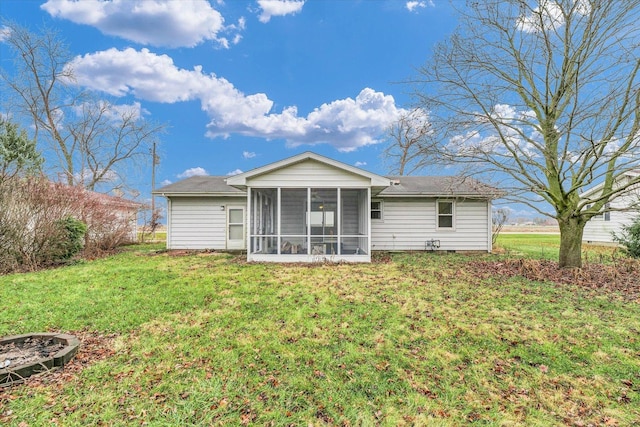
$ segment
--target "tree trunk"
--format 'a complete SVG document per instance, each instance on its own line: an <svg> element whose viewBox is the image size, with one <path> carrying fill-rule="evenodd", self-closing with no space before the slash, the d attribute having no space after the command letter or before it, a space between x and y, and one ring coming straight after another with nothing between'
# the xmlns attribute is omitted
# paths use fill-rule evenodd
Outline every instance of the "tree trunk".
<svg viewBox="0 0 640 427"><path fill-rule="evenodd" d="M567 219L559 219L560 237L559 266L565 268L581 268L582 264L581 252L582 244L582 240L585 223L581 218L574 217L570 217Z"/></svg>

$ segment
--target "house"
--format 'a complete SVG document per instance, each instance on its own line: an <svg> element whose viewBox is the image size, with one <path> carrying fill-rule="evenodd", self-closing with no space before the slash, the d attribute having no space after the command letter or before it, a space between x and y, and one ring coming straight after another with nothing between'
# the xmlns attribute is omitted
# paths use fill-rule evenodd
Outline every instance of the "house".
<svg viewBox="0 0 640 427"><path fill-rule="evenodd" d="M89 227L87 232L96 234L95 238L104 238L105 236L116 237L124 242L136 242L138 239L138 213L146 207L141 203L124 198L120 196L112 196L107 194L84 190L85 196L85 207L83 210L84 219Z"/></svg>
<svg viewBox="0 0 640 427"><path fill-rule="evenodd" d="M387 177L378 175L311 152L307 152L234 176L201 176L189 178L158 189L153 193L167 198L167 249L246 250L248 261L272 261L295 262L328 260L337 261L370 262L374 250L403 250L492 251L491 201L497 194L495 189L470 178L413 176Z"/></svg>
<svg viewBox="0 0 640 427"><path fill-rule="evenodd" d="M640 185L632 185L629 190L616 197L611 199L604 209L602 214L592 217L585 225L583 235L583 242L590 243L605 243L603 244L615 243L613 237L614 233L620 234L625 226L630 225L640 212ZM626 185L632 180L637 180L640 175L640 170L626 172L619 179L622 185ZM581 199L588 199L595 198L602 187L602 183L581 194ZM592 206L587 203L586 208Z"/></svg>

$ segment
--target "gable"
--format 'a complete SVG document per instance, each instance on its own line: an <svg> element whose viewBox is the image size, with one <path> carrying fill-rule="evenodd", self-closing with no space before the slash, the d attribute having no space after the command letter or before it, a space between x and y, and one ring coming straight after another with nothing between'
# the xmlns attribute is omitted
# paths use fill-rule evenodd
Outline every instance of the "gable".
<svg viewBox="0 0 640 427"><path fill-rule="evenodd" d="M389 179L320 155L310 152L300 154L226 179L228 185L243 189L247 186L268 187L317 187L364 186L381 189L390 185Z"/></svg>
<svg viewBox="0 0 640 427"><path fill-rule="evenodd" d="M371 186L371 179L325 163L312 159L307 159L302 161L252 177L246 178L246 185L254 187L308 187Z"/></svg>

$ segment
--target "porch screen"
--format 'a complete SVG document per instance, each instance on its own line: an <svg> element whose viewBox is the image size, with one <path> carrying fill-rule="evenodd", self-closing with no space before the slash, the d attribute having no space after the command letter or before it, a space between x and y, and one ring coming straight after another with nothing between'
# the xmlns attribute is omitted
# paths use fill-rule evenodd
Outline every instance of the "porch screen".
<svg viewBox="0 0 640 427"><path fill-rule="evenodd" d="M254 188L251 190L250 227L250 249L253 254L305 255L357 255L366 254L368 243L369 202L367 189L307 188L272 188L268 189Z"/></svg>

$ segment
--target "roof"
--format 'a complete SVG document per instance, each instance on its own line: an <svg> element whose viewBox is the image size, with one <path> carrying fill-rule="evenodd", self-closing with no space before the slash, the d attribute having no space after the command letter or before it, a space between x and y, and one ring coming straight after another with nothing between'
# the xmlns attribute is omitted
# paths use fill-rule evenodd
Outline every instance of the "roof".
<svg viewBox="0 0 640 427"><path fill-rule="evenodd" d="M638 176L640 176L640 169L636 169L632 170L628 170L621 173L616 177L616 180L619 180L623 178L633 179L637 179ZM601 182L596 185L588 189L581 193L581 198L587 198L598 191L602 189L604 182Z"/></svg>
<svg viewBox="0 0 640 427"><path fill-rule="evenodd" d="M308 160L312 160L329 165L366 178L371 179L371 187L386 187L390 184L388 178L364 170L320 155L312 152L306 152L251 170L247 172L232 176L227 178L227 184L235 186L245 186L247 179L252 178Z"/></svg>
<svg viewBox="0 0 640 427"><path fill-rule="evenodd" d="M499 192L496 188L492 187L472 178L455 176L388 176L393 184L381 191L377 196L386 197L401 197L414 196L449 197L453 196L458 197L471 197L494 198L499 197Z"/></svg>
<svg viewBox="0 0 640 427"><path fill-rule="evenodd" d="M494 198L499 194L497 190L474 179L451 176L390 176L385 178L391 181L391 185L382 190L376 197L471 197ZM155 190L153 194L168 196L245 196L246 192L227 184L228 176L197 176L180 181Z"/></svg>
<svg viewBox="0 0 640 427"><path fill-rule="evenodd" d="M234 196L232 195L243 196L247 193L232 186L227 185L226 180L229 176L194 176L168 185L155 190L152 194L159 195L167 195L171 196L182 195L222 196Z"/></svg>
<svg viewBox="0 0 640 427"><path fill-rule="evenodd" d="M124 198L119 196L112 196L107 194L87 191L87 194L95 200L101 203L110 205L116 207L127 209L141 209L146 206L142 203Z"/></svg>

